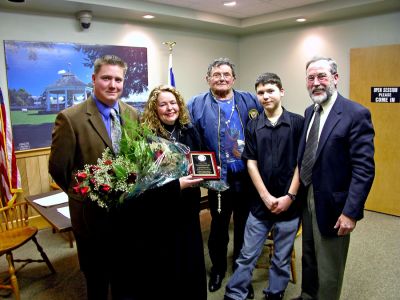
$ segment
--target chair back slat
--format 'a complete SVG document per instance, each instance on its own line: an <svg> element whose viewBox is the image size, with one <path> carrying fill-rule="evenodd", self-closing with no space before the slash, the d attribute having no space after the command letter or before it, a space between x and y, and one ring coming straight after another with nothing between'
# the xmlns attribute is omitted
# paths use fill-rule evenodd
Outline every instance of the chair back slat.
<svg viewBox="0 0 400 300"><path fill-rule="evenodd" d="M7 206L0 208L0 232L2 232L13 229L25 227L29 225L28 206L27 202L19 202L14 204L11 206Z"/></svg>

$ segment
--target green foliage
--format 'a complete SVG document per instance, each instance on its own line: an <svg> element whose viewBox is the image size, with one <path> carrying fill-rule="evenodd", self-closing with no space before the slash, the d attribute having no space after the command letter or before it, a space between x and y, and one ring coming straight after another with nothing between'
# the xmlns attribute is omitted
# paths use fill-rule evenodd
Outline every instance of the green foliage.
<svg viewBox="0 0 400 300"><path fill-rule="evenodd" d="M128 173L126 169L122 165L114 164L113 171L115 172L115 176L116 176L118 180L122 180L122 179L127 177L128 175Z"/></svg>
<svg viewBox="0 0 400 300"><path fill-rule="evenodd" d="M107 209L120 204L127 200L134 198L141 193L150 188L158 187L187 174L189 160L185 157L189 150L186 146L178 143L174 143L153 135L151 130L147 126L140 124L136 121L130 120L127 116L122 118L123 122L123 130L120 145L120 151L117 156L107 147L95 165L85 165L83 170L77 171L74 176L75 178L75 183L73 187L74 192L84 197L89 197L92 201L97 202L99 206Z"/></svg>
<svg viewBox="0 0 400 300"><path fill-rule="evenodd" d="M120 154L128 159L128 160L137 162L140 161L138 172L138 174L142 174L147 171L148 167L153 163L154 159L154 155L152 150L150 147L150 138L153 134L151 130L146 126L134 120L131 120L128 116L123 116L123 121L122 134L120 144Z"/></svg>

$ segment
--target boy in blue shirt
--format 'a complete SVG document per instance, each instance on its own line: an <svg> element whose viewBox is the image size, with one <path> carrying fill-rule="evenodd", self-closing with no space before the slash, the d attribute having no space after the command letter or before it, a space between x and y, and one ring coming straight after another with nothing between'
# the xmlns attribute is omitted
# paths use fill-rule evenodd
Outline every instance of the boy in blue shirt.
<svg viewBox="0 0 400 300"><path fill-rule="evenodd" d="M300 205L296 197L300 183L297 165L297 154L304 121L303 117L285 110L281 104L281 98L285 95L280 78L274 73L263 73L257 79L255 85L257 97L265 112L247 124L245 136L246 144L242 156L247 162L247 168L257 193L252 196L252 202L245 229L244 242L240 255L236 262L237 267L226 287L225 300L246 300L247 291L257 261L269 232L273 229L274 248L275 248L269 271L269 286L263 290L266 300L283 299L284 292L290 279L290 263L293 246L300 220Z"/></svg>

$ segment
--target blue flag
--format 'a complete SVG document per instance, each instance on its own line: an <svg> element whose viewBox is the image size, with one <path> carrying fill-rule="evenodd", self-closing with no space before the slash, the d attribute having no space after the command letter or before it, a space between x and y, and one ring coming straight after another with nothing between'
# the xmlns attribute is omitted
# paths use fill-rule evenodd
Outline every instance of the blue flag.
<svg viewBox="0 0 400 300"><path fill-rule="evenodd" d="M173 71L172 60L172 53L170 53L169 56L169 60L168 77L168 84L174 87L175 87L175 80Z"/></svg>

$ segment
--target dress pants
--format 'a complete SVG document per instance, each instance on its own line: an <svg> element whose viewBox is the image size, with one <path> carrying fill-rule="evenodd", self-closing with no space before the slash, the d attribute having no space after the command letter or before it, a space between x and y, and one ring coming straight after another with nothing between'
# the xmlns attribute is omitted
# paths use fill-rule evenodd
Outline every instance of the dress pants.
<svg viewBox="0 0 400 300"><path fill-rule="evenodd" d="M342 284L347 256L350 240L350 235L333 237L328 237L321 235L318 226L316 216L313 189L311 185L308 191L307 198L307 204L303 210L302 245L302 293L301 295L303 299L336 300L340 299Z"/></svg>
<svg viewBox="0 0 400 300"><path fill-rule="evenodd" d="M243 244L245 224L249 213L249 203L248 196L244 191L238 192L231 188L221 193L221 212L217 212L218 206L218 201L217 192L209 190L208 198L210 211L212 217L209 237L208 242L209 253L212 264L211 272L225 276L227 269L227 254L229 239L229 227L232 214L233 214L234 231L233 244L233 263L235 262L239 255ZM235 269L234 264L232 269Z"/></svg>
<svg viewBox="0 0 400 300"><path fill-rule="evenodd" d="M124 253L124 246L125 240L121 239L127 235L122 231L118 232L117 230L113 229L111 217L106 219L99 218L99 221L103 221L109 227L102 230L93 231L91 236L83 238L79 235L75 235L78 252L85 258L81 267L86 279L87 291L87 300L108 300L110 292L113 300L132 300L141 299L133 297L132 291L136 288L135 284L130 277L125 275L126 270L131 268L125 268L126 264L125 262L130 256ZM113 215L110 212L109 216Z"/></svg>

